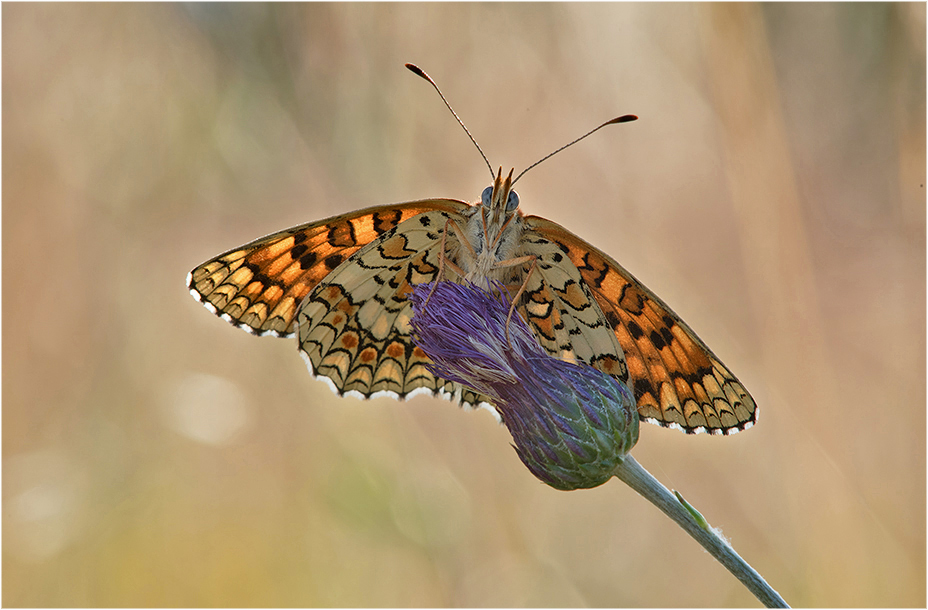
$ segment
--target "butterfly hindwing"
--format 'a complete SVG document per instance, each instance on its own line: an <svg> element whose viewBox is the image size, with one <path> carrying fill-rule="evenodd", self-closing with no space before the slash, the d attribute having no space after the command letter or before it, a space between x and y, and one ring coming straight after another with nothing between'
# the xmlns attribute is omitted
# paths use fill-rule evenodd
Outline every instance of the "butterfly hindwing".
<svg viewBox="0 0 928 610"><path fill-rule="evenodd" d="M373 207L307 224L269 235L218 256L197 267L188 275L187 283L192 295L212 312L236 326L254 334L293 337L293 321L304 298L331 272L361 248L410 218L422 213L437 210L454 213L469 207L465 202L448 199L431 199L398 204Z"/></svg>
<svg viewBox="0 0 928 610"><path fill-rule="evenodd" d="M610 257L557 224L539 217L526 216L526 224L532 231L557 244L577 268L602 311L604 319L612 329L624 355L642 419L670 427L678 427L688 433L705 432L717 434L729 434L748 428L756 421L757 409L755 402L742 385L681 319L655 295Z"/></svg>
<svg viewBox="0 0 928 610"><path fill-rule="evenodd" d="M533 330L541 346L552 356L571 361L583 361L627 383L629 379L622 349L610 327L606 324L599 304L578 270L558 244L529 232L523 235L523 252L529 252L536 257L535 271L529 276L518 309Z"/></svg>

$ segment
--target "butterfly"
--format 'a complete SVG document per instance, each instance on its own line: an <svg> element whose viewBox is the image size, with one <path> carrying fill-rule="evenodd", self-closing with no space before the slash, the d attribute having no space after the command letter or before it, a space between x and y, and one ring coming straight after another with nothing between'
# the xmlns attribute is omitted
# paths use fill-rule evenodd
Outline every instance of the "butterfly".
<svg viewBox="0 0 928 610"><path fill-rule="evenodd" d="M194 268L186 279L191 295L211 312L251 334L297 338L299 349L312 375L327 381L336 394L368 398L385 395L403 399L425 391L471 406L493 407L484 396L431 374L427 355L410 340L411 286L440 280L469 281L485 286L497 281L519 296L513 307L523 316L546 351L567 360L584 362L632 387L641 420L692 433L730 434L753 426L759 409L746 389L679 316L658 297L608 255L552 221L521 213L519 196L513 188L512 171L504 178L501 167L476 203L441 198L372 207L276 232L224 253ZM599 126L584 137L607 125L637 119L629 114ZM407 64L409 68L438 87L422 70Z"/></svg>

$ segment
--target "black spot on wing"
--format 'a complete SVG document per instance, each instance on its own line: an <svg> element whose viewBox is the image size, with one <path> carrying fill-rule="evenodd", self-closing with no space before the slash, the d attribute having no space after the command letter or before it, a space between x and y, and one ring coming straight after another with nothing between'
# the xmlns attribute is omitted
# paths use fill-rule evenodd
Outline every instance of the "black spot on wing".
<svg viewBox="0 0 928 610"><path fill-rule="evenodd" d="M285 287L283 283L277 280L271 278L265 274L259 272L252 277L252 282L260 282L265 290L270 286L275 286L285 290Z"/></svg>
<svg viewBox="0 0 928 610"><path fill-rule="evenodd" d="M641 328L634 320L630 320L627 324L627 327L633 339L638 340L645 334Z"/></svg>
<svg viewBox="0 0 928 610"><path fill-rule="evenodd" d="M659 352L661 350L667 346L662 336L656 331L652 331L649 335L649 340Z"/></svg>
<svg viewBox="0 0 928 610"><path fill-rule="evenodd" d="M660 334L665 344L669 345L673 342L674 338L670 330L670 328L665 326L660 329Z"/></svg>
<svg viewBox="0 0 928 610"><path fill-rule="evenodd" d="M610 311L605 312L606 319L609 325L613 328L615 328L621 324L620 320L617 314L612 310L608 310Z"/></svg>
<svg viewBox="0 0 928 610"><path fill-rule="evenodd" d="M343 255L337 254L332 254L324 259L323 263L328 270L333 270L341 264L344 259Z"/></svg>
<svg viewBox="0 0 928 610"><path fill-rule="evenodd" d="M308 248L305 244L299 244L290 249L290 255L293 260L297 260L304 254L305 254Z"/></svg>
<svg viewBox="0 0 928 610"><path fill-rule="evenodd" d="M648 378L635 379L634 386L634 392L636 400L647 394L657 397L653 386Z"/></svg>
<svg viewBox="0 0 928 610"><path fill-rule="evenodd" d="M300 256L299 260L301 269L304 270L308 269L314 265L317 261L318 257L316 253L311 251Z"/></svg>

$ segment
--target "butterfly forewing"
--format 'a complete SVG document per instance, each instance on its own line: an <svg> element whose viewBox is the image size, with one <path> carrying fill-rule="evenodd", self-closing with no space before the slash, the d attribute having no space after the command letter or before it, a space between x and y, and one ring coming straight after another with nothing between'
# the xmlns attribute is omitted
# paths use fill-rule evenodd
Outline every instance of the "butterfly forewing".
<svg viewBox="0 0 928 610"><path fill-rule="evenodd" d="M458 211L467 203L448 199L433 199L392 205L374 207L293 228L266 236L223 254L197 267L188 276L187 283L192 295L209 309L234 325L256 334L268 334L285 337L293 336L293 322L303 300L318 283L359 249L411 217L431 210Z"/></svg>
<svg viewBox="0 0 928 610"><path fill-rule="evenodd" d="M751 427L756 419L757 406L743 386L680 318L655 295L610 257L557 224L539 217L529 216L524 219L532 231L560 245L564 253L577 268L603 313L603 320L611 327L622 350L634 390L640 416L647 421L681 429L689 433L703 432L728 434ZM589 363L603 370L595 361Z"/></svg>

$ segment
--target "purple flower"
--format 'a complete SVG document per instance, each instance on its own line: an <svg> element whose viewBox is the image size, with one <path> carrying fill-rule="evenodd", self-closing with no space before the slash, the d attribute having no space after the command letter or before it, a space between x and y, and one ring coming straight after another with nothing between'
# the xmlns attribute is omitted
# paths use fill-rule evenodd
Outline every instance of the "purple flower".
<svg viewBox="0 0 928 610"><path fill-rule="evenodd" d="M575 364L552 357L540 346L522 317L515 311L510 321L508 338L505 330L510 306L500 285L491 286L494 294L472 285L439 282L430 296L433 284L416 285L410 297L415 310L411 323L414 341L433 361L429 368L437 376L460 383L488 397L500 413L513 438L517 455L535 476L550 486L564 490L594 487L606 482L638 439L638 416L633 393L625 384L585 364Z"/></svg>

